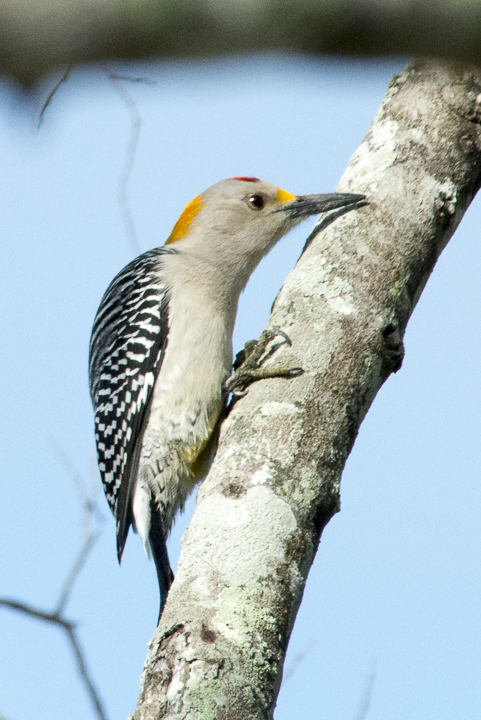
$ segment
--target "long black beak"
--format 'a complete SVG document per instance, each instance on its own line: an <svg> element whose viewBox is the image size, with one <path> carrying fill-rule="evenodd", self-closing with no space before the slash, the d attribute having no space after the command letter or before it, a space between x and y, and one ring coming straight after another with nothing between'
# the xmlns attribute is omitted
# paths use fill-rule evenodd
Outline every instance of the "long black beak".
<svg viewBox="0 0 481 720"><path fill-rule="evenodd" d="M275 212L285 212L290 219L302 218L343 207L365 200L365 195L358 194L338 193L332 193L330 194L317 194L313 195L299 196L293 201L278 208Z"/></svg>

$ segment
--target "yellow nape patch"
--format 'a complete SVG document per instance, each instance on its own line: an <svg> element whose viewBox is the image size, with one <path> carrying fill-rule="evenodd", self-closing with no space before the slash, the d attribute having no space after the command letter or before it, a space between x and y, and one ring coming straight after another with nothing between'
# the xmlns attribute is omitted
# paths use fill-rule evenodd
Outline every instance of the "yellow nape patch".
<svg viewBox="0 0 481 720"><path fill-rule="evenodd" d="M285 203L294 201L297 197L293 195L292 194L281 189L278 189L277 196L277 201L280 203Z"/></svg>
<svg viewBox="0 0 481 720"><path fill-rule="evenodd" d="M192 222L198 213L202 209L203 205L201 201L201 196L198 196L192 200L184 209L173 229L165 244L173 243L182 240L188 233L189 228Z"/></svg>

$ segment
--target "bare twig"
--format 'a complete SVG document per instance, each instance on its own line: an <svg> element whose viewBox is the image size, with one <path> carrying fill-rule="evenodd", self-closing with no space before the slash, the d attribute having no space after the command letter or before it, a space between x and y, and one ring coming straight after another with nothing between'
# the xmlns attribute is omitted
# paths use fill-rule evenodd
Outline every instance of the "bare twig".
<svg viewBox="0 0 481 720"><path fill-rule="evenodd" d="M74 655L77 661L78 669L96 712L97 717L101 720L107 720L107 716L98 692L95 686L88 670L83 651L78 640L75 629L75 623L64 618L57 612L50 613L34 607L26 603L8 599L0 599L0 606L5 607L58 626L65 631Z"/></svg>
<svg viewBox="0 0 481 720"><path fill-rule="evenodd" d="M118 180L118 201L125 225L127 238L134 254L137 255L141 253L141 249L128 200L128 186L134 163L140 134L142 119L134 99L122 84L126 82L152 85L156 82L144 77L135 77L114 73L104 64L105 70L109 79L125 106L130 116L131 126L129 138L125 153L124 164ZM62 76L50 92L39 114L38 127L42 124L45 112L62 84L66 82L70 74L72 67L70 63Z"/></svg>
<svg viewBox="0 0 481 720"><path fill-rule="evenodd" d="M294 656L286 669L283 674L282 686L293 676L293 675L303 660L313 648L315 643L312 640L304 645L298 653Z"/></svg>
<svg viewBox="0 0 481 720"><path fill-rule="evenodd" d="M38 121L38 127L40 127L42 123L46 109L49 107L53 98L56 94L62 84L66 82L70 74L72 67L70 63L62 76L53 88L48 95L46 100L39 114Z"/></svg>
<svg viewBox="0 0 481 720"><path fill-rule="evenodd" d="M56 608L56 614L61 615L68 601L74 585L92 549L100 534L99 526L95 527L93 522L94 517L98 524L104 519L97 506L96 501L99 485L98 481L88 489L82 476L76 468L68 455L60 445L55 438L50 438L48 443L72 480L77 490L83 513L83 526L84 542L63 585Z"/></svg>
<svg viewBox="0 0 481 720"><path fill-rule="evenodd" d="M56 614L62 614L69 599L75 583L92 549L100 534L100 530L89 536L82 547L64 583L55 611Z"/></svg>
<svg viewBox="0 0 481 720"><path fill-rule="evenodd" d="M118 182L118 200L125 224L127 237L134 255L140 254L141 250L128 200L128 186L133 167L140 134L142 119L135 102L130 94L123 85L123 81L136 82L145 82L144 78L128 78L114 73L106 66L107 76L124 104L129 114L131 123L130 135L125 153L124 164Z"/></svg>
<svg viewBox="0 0 481 720"><path fill-rule="evenodd" d="M50 613L34 607L26 603L14 600L0 598L0 606L6 607L8 608L50 623L56 624L65 629L69 629L73 627L73 623L59 616L56 612Z"/></svg>
<svg viewBox="0 0 481 720"><path fill-rule="evenodd" d="M97 715L100 720L107 720L107 716L104 709L98 692L92 680L88 671L84 657L84 655L73 627L70 627L70 629L66 629L70 642L72 650L76 658L79 672L89 693L92 702L95 708Z"/></svg>
<svg viewBox="0 0 481 720"><path fill-rule="evenodd" d="M78 493L79 499L83 509L87 508L90 513L91 506L83 477L74 465L69 456L54 437L49 437L47 441L52 451L63 466L67 473L70 477L74 484Z"/></svg>
<svg viewBox="0 0 481 720"><path fill-rule="evenodd" d="M369 709L374 685L376 677L376 662L373 660L370 665L366 674L363 692L357 714L355 720L365 720Z"/></svg>
<svg viewBox="0 0 481 720"><path fill-rule="evenodd" d="M90 698L98 720L107 720L107 716L99 694L89 673L84 653L81 647L76 631L76 624L65 617L64 611L73 589L75 583L92 549L100 534L99 522L103 521L103 516L98 509L96 503L96 496L98 492L98 482L88 490L82 476L75 467L67 454L55 439L50 439L49 444L73 481L78 493L83 515L84 542L63 584L55 610L51 612L38 608L24 602L6 598L0 598L0 606L19 612L39 620L53 624L59 627L66 633L70 647L75 658L78 670L86 691Z"/></svg>
<svg viewBox="0 0 481 720"><path fill-rule="evenodd" d="M136 83L140 83L148 85L155 85L156 81L152 80L151 78L143 77L136 77L128 75L124 75L108 71L109 78L127 82Z"/></svg>
<svg viewBox="0 0 481 720"><path fill-rule="evenodd" d="M86 487L88 486L80 472L76 468L68 455L55 438L51 437L48 442L52 450L72 480L76 488L83 513L83 528L84 538L87 540L93 532L92 525L92 521L94 517L99 522L103 522L104 517L97 505L97 498L100 487L97 472L91 479L90 488Z"/></svg>

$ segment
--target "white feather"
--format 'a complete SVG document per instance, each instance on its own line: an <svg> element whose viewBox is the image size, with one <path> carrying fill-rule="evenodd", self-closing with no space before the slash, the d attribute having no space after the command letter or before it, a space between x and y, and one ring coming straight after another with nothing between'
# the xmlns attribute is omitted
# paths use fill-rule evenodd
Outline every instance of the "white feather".
<svg viewBox="0 0 481 720"><path fill-rule="evenodd" d="M148 486L143 482L139 478L136 484L133 501L133 511L135 522L135 530L139 533L147 556L151 560L151 550L149 540L149 536L151 521L150 499L151 495Z"/></svg>

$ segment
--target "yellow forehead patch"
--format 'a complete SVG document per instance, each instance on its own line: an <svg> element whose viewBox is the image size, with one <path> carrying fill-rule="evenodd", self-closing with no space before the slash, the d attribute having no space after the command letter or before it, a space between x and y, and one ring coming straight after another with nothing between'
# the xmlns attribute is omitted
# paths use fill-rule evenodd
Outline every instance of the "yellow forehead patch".
<svg viewBox="0 0 481 720"><path fill-rule="evenodd" d="M293 195L281 189L278 189L277 196L277 201L280 203L286 203L295 200L296 196Z"/></svg>
<svg viewBox="0 0 481 720"><path fill-rule="evenodd" d="M187 235L190 225L198 213L202 209L203 205L201 201L201 196L197 196L186 206L176 223L170 235L165 244L169 244L183 239Z"/></svg>

